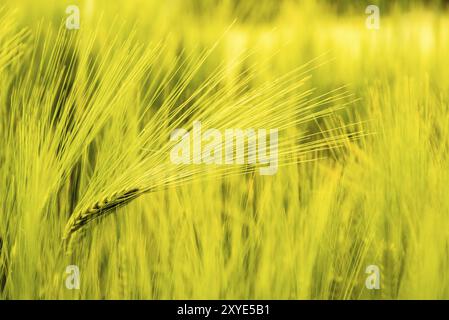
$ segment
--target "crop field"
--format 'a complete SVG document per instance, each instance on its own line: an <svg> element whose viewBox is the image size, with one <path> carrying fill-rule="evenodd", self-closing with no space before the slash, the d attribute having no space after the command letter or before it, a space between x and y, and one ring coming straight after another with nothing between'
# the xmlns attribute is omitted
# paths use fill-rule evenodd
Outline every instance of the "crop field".
<svg viewBox="0 0 449 320"><path fill-rule="evenodd" d="M72 0L5 0L0 3L0 300L19 299L449 299L449 7L447 1L201 0Z"/></svg>

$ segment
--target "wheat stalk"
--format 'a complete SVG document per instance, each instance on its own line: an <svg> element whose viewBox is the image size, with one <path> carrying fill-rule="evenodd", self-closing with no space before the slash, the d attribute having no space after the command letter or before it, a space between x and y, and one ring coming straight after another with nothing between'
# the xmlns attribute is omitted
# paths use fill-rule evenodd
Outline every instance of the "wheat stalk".
<svg viewBox="0 0 449 320"><path fill-rule="evenodd" d="M77 233L91 222L99 219L108 215L111 211L127 204L141 195L150 191L137 187L135 188L124 189L109 196L105 197L101 200L97 201L92 205L86 208L74 212L66 225L66 226L63 238L66 252L71 252L71 248L72 240Z"/></svg>
<svg viewBox="0 0 449 320"><path fill-rule="evenodd" d="M74 236L91 222L105 216L115 209L152 190L157 190L180 185L206 176L219 178L227 175L244 173L241 166L212 168L200 166L178 166L165 160L173 144L165 141L175 129L184 126L191 119L203 119L205 126L218 129L235 128L278 128L281 132L328 117L339 108L346 105L334 106L338 102L351 97L343 87L315 97L311 97L313 90L302 88L309 78L308 74L314 67L314 59L271 81L252 87L247 84L256 74L254 69L240 79L231 98L226 87L221 85L226 73L226 68L220 66L215 70L186 98L180 99L186 88L211 52L213 48L201 54L199 58L190 59L184 72L173 70L168 71L168 78L177 76L181 79L170 92L139 133L138 138L126 145L126 152L118 148L113 151L106 167L99 169L97 179L92 180L92 190L103 190L104 194L108 194L104 186L104 180L113 177L112 185L125 188L91 204L84 200L71 215L66 225L63 238L66 250L70 252ZM302 136L287 136L279 145L279 156L296 159L298 155L343 144L348 138L344 135L313 139L309 142L294 143ZM101 127L94 121L98 114L88 110L102 110L102 108L85 108L82 114L91 121L98 133ZM77 124L82 132L88 134L92 141L95 137L86 127L85 122L80 120ZM152 103L163 90L159 88L144 108L145 112L151 109ZM71 163L79 154L73 151L68 155L64 155L64 163ZM138 158L123 166L127 154L139 154ZM157 59L149 55L150 63L144 63L146 58L142 58L142 65L156 63ZM138 76L129 76L129 83L133 83ZM68 142L64 150L74 150ZM169 83L164 79L161 84L162 89ZM119 92L126 92L126 87L121 86ZM112 117L112 108L109 108L108 116ZM66 173L61 168L61 177ZM73 141L71 135L67 141ZM123 172L117 178L117 172ZM77 144L80 148L85 144ZM289 160L295 163L299 160ZM116 190L110 187L109 191Z"/></svg>

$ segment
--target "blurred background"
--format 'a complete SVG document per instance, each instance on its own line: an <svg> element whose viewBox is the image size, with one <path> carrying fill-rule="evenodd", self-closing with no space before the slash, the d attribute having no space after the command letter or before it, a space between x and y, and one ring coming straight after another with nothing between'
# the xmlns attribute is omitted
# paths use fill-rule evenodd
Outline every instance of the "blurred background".
<svg viewBox="0 0 449 320"><path fill-rule="evenodd" d="M64 11L71 4L80 6L81 29L67 32L96 34L94 52L100 56L110 47L117 51L131 35L137 44L164 43L165 49L160 70L169 70L175 57L197 53L218 43L217 47L189 84L188 94L219 65L230 63L224 80L231 89L249 65L265 62L250 85L256 86L315 59L309 86L315 88L317 96L344 85L354 96L345 101L351 105L340 114L344 122L364 121L367 136L335 152L328 152L323 160L285 167L272 179L257 177L233 177L214 182L201 181L144 197L123 209L123 214L111 216L90 234L85 257L78 262L84 276L81 291L72 293L61 287L46 263L55 259L54 247L43 242L41 249L13 250L3 257L3 286L0 280L0 298L38 298L244 299L449 299L449 199L446 194L449 171L449 78L447 64L449 53L449 1L407 1L181 0L137 0L121 1L99 0L59 1L7 0L5 4L14 10L17 29L24 28L30 31L30 43L38 47L56 36L68 15ZM380 29L367 29L365 8L376 4L380 10ZM380 268L380 290L370 290L365 284L369 264ZM254 52L236 66L230 61L246 52ZM17 265L28 271L8 273L6 266ZM70 212L70 204L62 198L61 212ZM113 46L109 43L111 33L119 39ZM32 62L24 61L23 68Z"/></svg>

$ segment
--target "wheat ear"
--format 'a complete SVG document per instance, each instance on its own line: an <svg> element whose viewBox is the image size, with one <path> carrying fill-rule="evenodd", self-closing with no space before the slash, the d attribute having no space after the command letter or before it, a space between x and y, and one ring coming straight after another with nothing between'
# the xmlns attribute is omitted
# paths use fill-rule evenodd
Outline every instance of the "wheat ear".
<svg viewBox="0 0 449 320"><path fill-rule="evenodd" d="M64 233L63 240L67 252L70 248L71 240L77 232L78 232L83 228L93 221L103 217L110 213L111 211L127 204L141 195L150 191L140 188L131 188L122 190L104 198L101 200L96 202L90 207L74 212L66 225Z"/></svg>

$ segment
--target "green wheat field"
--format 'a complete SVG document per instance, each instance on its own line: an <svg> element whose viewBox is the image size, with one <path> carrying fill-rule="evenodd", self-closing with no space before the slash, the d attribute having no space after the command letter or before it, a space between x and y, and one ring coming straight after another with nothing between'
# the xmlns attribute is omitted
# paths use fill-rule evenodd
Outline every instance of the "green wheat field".
<svg viewBox="0 0 449 320"><path fill-rule="evenodd" d="M413 1L177 0L77 0L5 0L0 5L0 299L449 299L449 8L446 1ZM249 163L250 150L235 155L234 163L194 161L176 164L169 158L175 144L170 135L180 127L191 133L194 121L223 133L226 129L278 130L277 159L275 174L261 174L266 162ZM378 28L369 28L366 7L372 4L380 9ZM75 21L69 6L79 8L79 27L67 27Z"/></svg>

